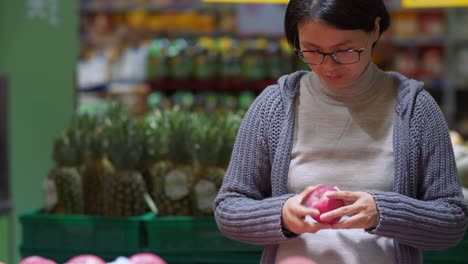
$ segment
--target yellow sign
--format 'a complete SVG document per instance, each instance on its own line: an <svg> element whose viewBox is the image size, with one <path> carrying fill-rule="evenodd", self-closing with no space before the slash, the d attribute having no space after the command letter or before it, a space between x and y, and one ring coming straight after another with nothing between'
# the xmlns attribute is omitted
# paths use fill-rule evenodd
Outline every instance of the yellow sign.
<svg viewBox="0 0 468 264"><path fill-rule="evenodd" d="M246 3L265 4L286 4L290 1L288 0L203 0L203 2L212 3Z"/></svg>
<svg viewBox="0 0 468 264"><path fill-rule="evenodd" d="M468 6L468 0L402 0L402 3L403 7L408 8L430 8L449 7L457 7Z"/></svg>
<svg viewBox="0 0 468 264"><path fill-rule="evenodd" d="M408 8L428 8L449 7L457 7L468 6L468 0L402 0L403 7ZM212 3L241 3L272 4L287 4L290 0L203 0L203 2Z"/></svg>

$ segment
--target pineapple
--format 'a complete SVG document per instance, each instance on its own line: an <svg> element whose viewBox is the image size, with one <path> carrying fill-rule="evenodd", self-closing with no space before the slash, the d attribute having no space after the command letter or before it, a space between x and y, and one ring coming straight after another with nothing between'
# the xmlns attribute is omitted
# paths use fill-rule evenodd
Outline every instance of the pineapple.
<svg viewBox="0 0 468 264"><path fill-rule="evenodd" d="M91 125L87 132L88 142L86 154L86 160L82 168L81 174L82 176L84 200L84 206L85 214L92 215L105 215L105 202L107 194L106 183L114 172L112 164L109 161L105 153L105 149L107 146L107 142L103 135L101 124L98 123L97 118L93 117L91 121Z"/></svg>
<svg viewBox="0 0 468 264"><path fill-rule="evenodd" d="M162 161L156 170L159 170L154 192L159 209L160 215L191 215L191 210L190 189L192 185L193 174L192 169L193 155L192 124L189 113L182 111L176 106L165 112L169 131L167 161Z"/></svg>
<svg viewBox="0 0 468 264"><path fill-rule="evenodd" d="M142 172L150 195L153 200L156 200L160 189L157 185L160 177L168 172L170 165L167 159L169 129L166 116L163 111L156 110L147 114L143 122L143 126L145 137L143 160L142 165L143 165Z"/></svg>
<svg viewBox="0 0 468 264"><path fill-rule="evenodd" d="M82 184L81 177L79 171L79 166L82 164L83 156L84 133L75 126L71 126L65 130L58 136L54 139L53 152L53 158L56 165L50 172L50 176L54 183L57 196L57 203L54 212L56 213L71 214L82 214L84 206Z"/></svg>
<svg viewBox="0 0 468 264"><path fill-rule="evenodd" d="M223 179L225 171L225 169L218 166L218 157L222 144L222 140L219 129L220 117L215 115L198 114L193 116L194 120L193 122L198 125L194 129L195 145L196 155L194 184L191 190L192 201L193 205L193 215L213 215L212 205Z"/></svg>
<svg viewBox="0 0 468 264"><path fill-rule="evenodd" d="M133 216L140 215L147 212L148 208L146 202L147 190L145 182L141 174L137 169L141 161L143 150L143 134L135 119L131 118L126 112L122 112L118 107L115 109L111 109L104 128L104 134L108 140L107 155L115 169L113 175L109 177L107 198L109 199L105 202L106 210L106 214L114 216Z"/></svg>

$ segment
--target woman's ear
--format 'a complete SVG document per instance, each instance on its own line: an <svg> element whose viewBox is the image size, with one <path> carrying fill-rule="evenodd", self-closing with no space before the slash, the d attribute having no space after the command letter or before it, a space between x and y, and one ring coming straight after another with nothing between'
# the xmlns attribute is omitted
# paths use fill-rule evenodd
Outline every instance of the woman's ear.
<svg viewBox="0 0 468 264"><path fill-rule="evenodd" d="M374 23L373 41L374 44L379 38L380 36L380 23L381 19L380 17L376 17Z"/></svg>

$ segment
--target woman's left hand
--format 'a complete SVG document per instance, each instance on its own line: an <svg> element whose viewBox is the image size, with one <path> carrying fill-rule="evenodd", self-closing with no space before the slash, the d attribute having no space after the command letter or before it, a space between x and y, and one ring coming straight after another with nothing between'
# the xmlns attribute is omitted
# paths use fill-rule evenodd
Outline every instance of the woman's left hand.
<svg viewBox="0 0 468 264"><path fill-rule="evenodd" d="M330 226L333 229L351 229L360 228L365 229L377 226L379 217L379 213L374 199L372 195L366 192L337 191L338 192L327 192L327 198L342 199L346 205L344 206L323 214L320 217L322 220L345 216L349 216L350 217Z"/></svg>

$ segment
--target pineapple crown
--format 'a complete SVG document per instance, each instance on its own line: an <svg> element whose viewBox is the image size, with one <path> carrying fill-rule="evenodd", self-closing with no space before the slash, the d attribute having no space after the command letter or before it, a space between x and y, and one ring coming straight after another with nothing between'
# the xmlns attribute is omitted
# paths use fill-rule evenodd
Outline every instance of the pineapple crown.
<svg viewBox="0 0 468 264"><path fill-rule="evenodd" d="M99 159L103 158L106 154L106 149L108 146L108 139L104 136L103 129L102 127L96 126L94 130L88 132L88 141L87 154L87 158L94 160L95 159Z"/></svg>
<svg viewBox="0 0 468 264"><path fill-rule="evenodd" d="M120 105L117 105L110 109L106 118L102 132L108 143L106 150L107 157L117 169L126 170L135 170L140 163L143 154L144 134L140 126L138 125L136 120L132 118L127 109Z"/></svg>
<svg viewBox="0 0 468 264"><path fill-rule="evenodd" d="M105 154L105 150L107 143L102 133L103 117L96 114L87 113L83 113L77 116L76 126L84 133L86 138L85 153L85 159L98 159L102 158Z"/></svg>
<svg viewBox="0 0 468 264"><path fill-rule="evenodd" d="M176 163L189 164L193 162L194 156L193 124L193 121L191 117L191 113L181 110L177 105L172 108L166 111L167 118L168 122L169 133L170 133L168 144L168 159Z"/></svg>
<svg viewBox="0 0 468 264"><path fill-rule="evenodd" d="M219 152L221 148L222 144L222 136L221 138L219 123L222 121L219 115L213 114L202 114L198 113L192 115L192 122L198 125L193 129L194 138L195 158L199 163L209 165L216 165L219 157Z"/></svg>
<svg viewBox="0 0 468 264"><path fill-rule="evenodd" d="M82 164L85 158L85 151L87 143L86 128L89 124L89 120L87 116L80 116L78 115L73 117L69 126L65 129L54 139L53 144L53 158L56 164L64 166L78 166Z"/></svg>
<svg viewBox="0 0 468 264"><path fill-rule="evenodd" d="M169 124L166 116L163 111L157 110L148 113L144 118L141 123L142 128L144 135L144 141L143 164L148 164L148 163L168 158L167 157L168 152L169 128Z"/></svg>

